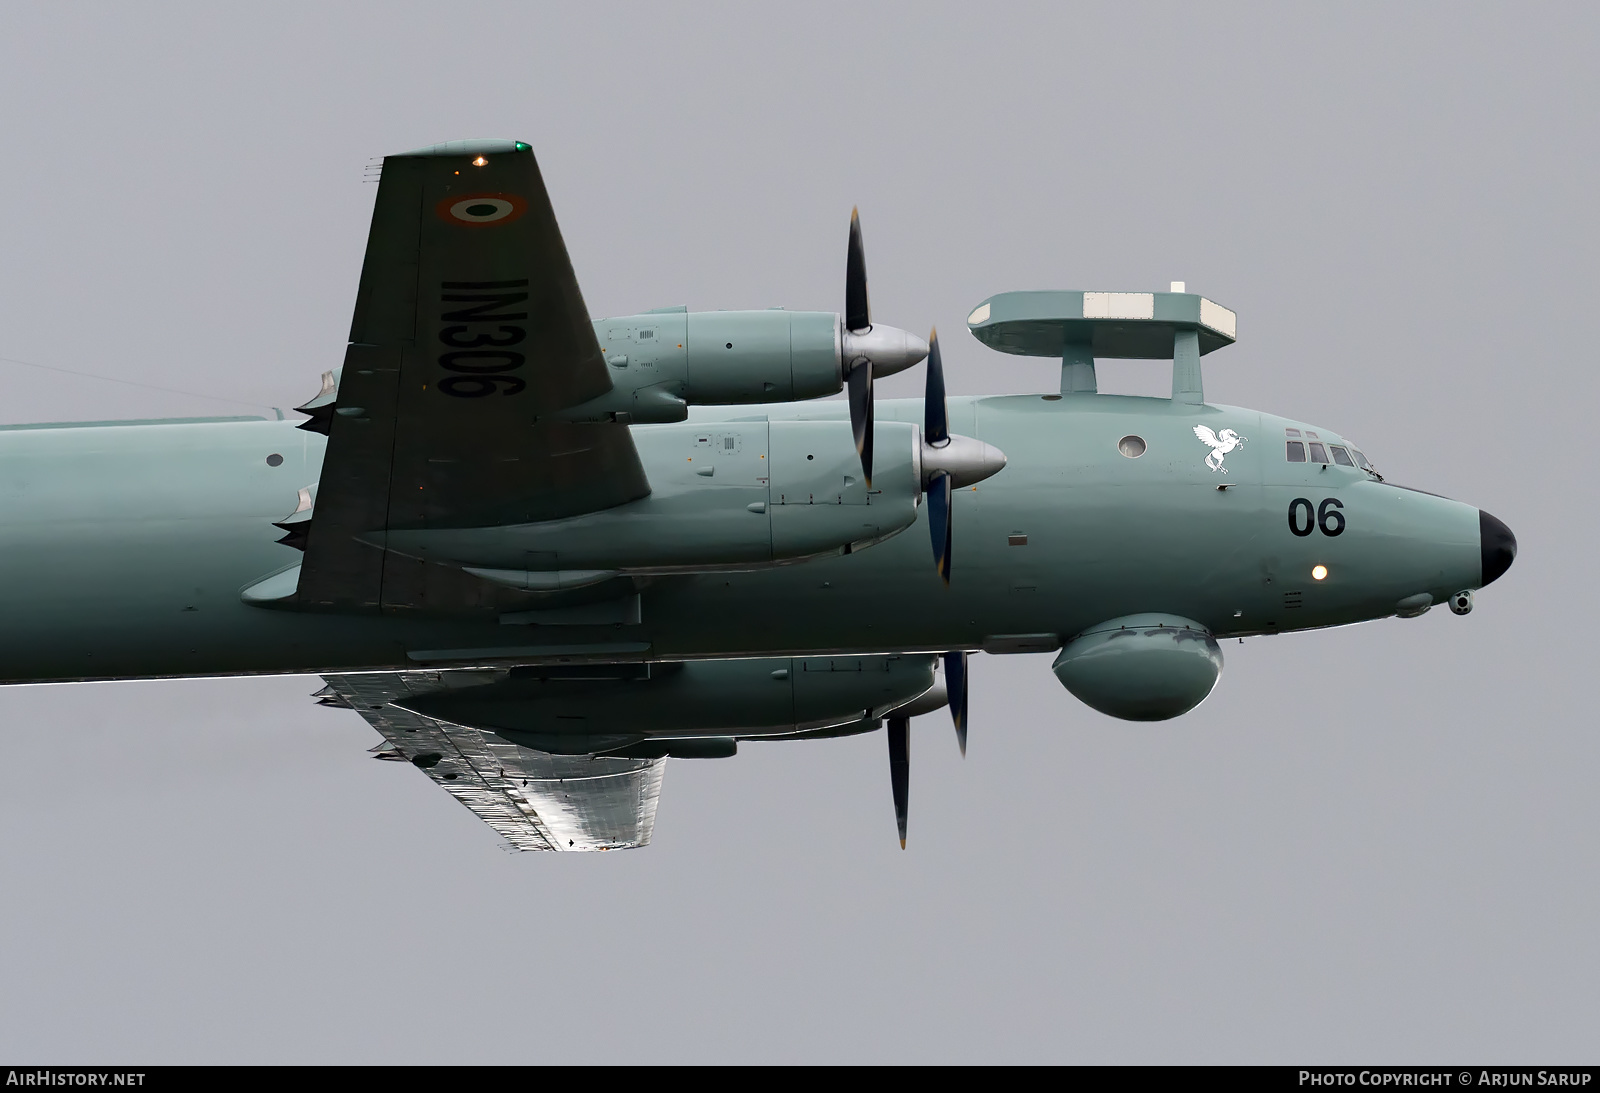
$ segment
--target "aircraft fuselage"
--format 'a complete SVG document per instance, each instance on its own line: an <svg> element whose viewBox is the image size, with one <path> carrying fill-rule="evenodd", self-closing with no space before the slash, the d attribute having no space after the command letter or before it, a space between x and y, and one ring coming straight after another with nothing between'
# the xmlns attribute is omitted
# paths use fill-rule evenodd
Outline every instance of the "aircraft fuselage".
<svg viewBox="0 0 1600 1093"><path fill-rule="evenodd" d="M924 511L905 532L864 550L760 570L659 577L643 589L638 622L527 624L523 620L345 615L268 609L240 602L240 590L300 560L272 525L294 509L298 490L319 478L325 439L288 421L226 420L161 424L0 428L0 488L9 508L0 535L7 580L0 588L0 680L8 682L403 669L566 659L657 660L985 648L997 652L1051 649L1099 621L1142 612L1169 612L1200 622L1220 639L1344 624L1396 614L1402 603L1435 602L1485 582L1480 511L1466 504L1380 482L1357 468L1285 459L1285 430L1305 426L1257 411L1148 398L1032 394L950 400L951 428L1003 449L1007 468L955 497L952 580L946 588L932 564ZM695 411L691 420L725 432L762 418L842 418L842 401ZM921 400L883 400L878 420L920 422ZM1220 457L1194 434L1197 424L1244 439ZM1123 437L1139 437L1144 452L1131 459L1118 448Z"/></svg>

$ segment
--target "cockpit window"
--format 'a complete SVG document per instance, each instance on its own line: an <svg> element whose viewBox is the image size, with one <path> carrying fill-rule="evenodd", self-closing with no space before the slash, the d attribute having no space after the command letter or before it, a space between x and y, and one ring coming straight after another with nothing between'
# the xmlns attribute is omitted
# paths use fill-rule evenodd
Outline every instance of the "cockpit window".
<svg viewBox="0 0 1600 1093"><path fill-rule="evenodd" d="M1355 448L1322 440L1317 432L1298 428L1285 427L1286 460L1291 463L1312 463L1327 465L1331 463L1350 468L1358 467L1376 476L1376 471L1366 460L1360 451Z"/></svg>
<svg viewBox="0 0 1600 1093"><path fill-rule="evenodd" d="M1349 450L1359 468L1379 481L1384 481L1383 476L1361 451L1352 445Z"/></svg>

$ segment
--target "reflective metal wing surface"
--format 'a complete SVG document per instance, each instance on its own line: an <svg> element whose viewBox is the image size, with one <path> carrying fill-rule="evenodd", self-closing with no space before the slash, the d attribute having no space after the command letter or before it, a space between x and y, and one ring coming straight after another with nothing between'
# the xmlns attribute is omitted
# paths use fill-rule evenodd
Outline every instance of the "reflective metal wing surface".
<svg viewBox="0 0 1600 1093"><path fill-rule="evenodd" d="M415 765L519 850L604 850L645 846L651 837L666 759L561 757L520 747L490 733L417 714L391 704L394 700L442 689L446 672L356 674L324 677L333 695L357 712L382 735L396 754L381 757L401 758Z"/></svg>
<svg viewBox="0 0 1600 1093"><path fill-rule="evenodd" d="M386 529L489 526L553 519L608 508L646 495L650 490L626 424L572 424L550 416L610 391L610 379L532 150L522 142L469 140L390 157L384 160L346 358L338 383L301 409L312 417L303 427L326 432L329 439L298 583L298 601L308 607L399 611L472 607L488 590L458 569L381 550Z"/></svg>

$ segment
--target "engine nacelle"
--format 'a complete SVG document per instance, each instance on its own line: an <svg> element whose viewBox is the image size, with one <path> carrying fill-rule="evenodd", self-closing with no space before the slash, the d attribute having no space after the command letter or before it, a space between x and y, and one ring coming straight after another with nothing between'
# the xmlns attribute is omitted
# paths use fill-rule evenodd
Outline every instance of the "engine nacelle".
<svg viewBox="0 0 1600 1093"><path fill-rule="evenodd" d="M1192 710L1209 695L1223 668L1223 656L1214 638L1201 624L1174 615L1140 614L1117 618L1088 629L1067 644L1051 666L1060 681L1077 698L1102 713L1125 720L1154 721L1170 719Z"/></svg>
<svg viewBox="0 0 1600 1093"><path fill-rule="evenodd" d="M877 656L698 661L644 666L520 668L499 682L405 698L397 704L424 715L495 732L519 744L557 754L588 754L619 751L642 741L693 740L776 737L862 723L862 729L873 727L875 719L924 695L935 685L935 657L928 655ZM732 754L732 748L708 746L696 755Z"/></svg>
<svg viewBox="0 0 1600 1093"><path fill-rule="evenodd" d="M560 520L481 528L396 530L374 533L366 540L409 556L456 565L487 579L531 591L578 587L619 576L759 569L868 546L913 524L921 495L919 433L914 425L892 422L877 423L874 489L867 491L848 421L753 421L637 427L632 432L653 489L649 496L620 506Z"/></svg>
<svg viewBox="0 0 1600 1093"><path fill-rule="evenodd" d="M692 312L680 308L655 312L593 321L594 331L606 359L614 389L606 395L562 412L561 417L576 421L620 420L635 423L665 423L685 420L689 405L761 404L813 399L841 391L847 366L860 356L871 357L877 375L893 374L926 357L927 344L914 335L880 324L861 334L844 330L838 314L779 310Z"/></svg>

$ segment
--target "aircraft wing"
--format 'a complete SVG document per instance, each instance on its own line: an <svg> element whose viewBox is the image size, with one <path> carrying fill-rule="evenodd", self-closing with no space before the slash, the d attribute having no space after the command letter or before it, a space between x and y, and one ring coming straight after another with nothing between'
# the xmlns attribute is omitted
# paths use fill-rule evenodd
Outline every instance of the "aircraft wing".
<svg viewBox="0 0 1600 1093"><path fill-rule="evenodd" d="M446 685L440 672L354 674L323 677L338 704L351 706L382 735L396 753L420 769L519 850L604 850L644 846L650 842L666 760L557 756L520 747L490 733L413 713L391 703L408 696L436 691Z"/></svg>
<svg viewBox="0 0 1600 1093"><path fill-rule="evenodd" d="M487 526L553 519L611 507L646 495L650 489L626 424L567 424L548 415L605 394L612 386L536 161L526 143L467 140L388 157L384 161L346 356L338 384L301 409L313 416L304 426L328 433L328 445L305 543L297 599L304 606L340 610L460 610L493 595L483 583L451 567L399 556L382 548L386 529Z"/></svg>

